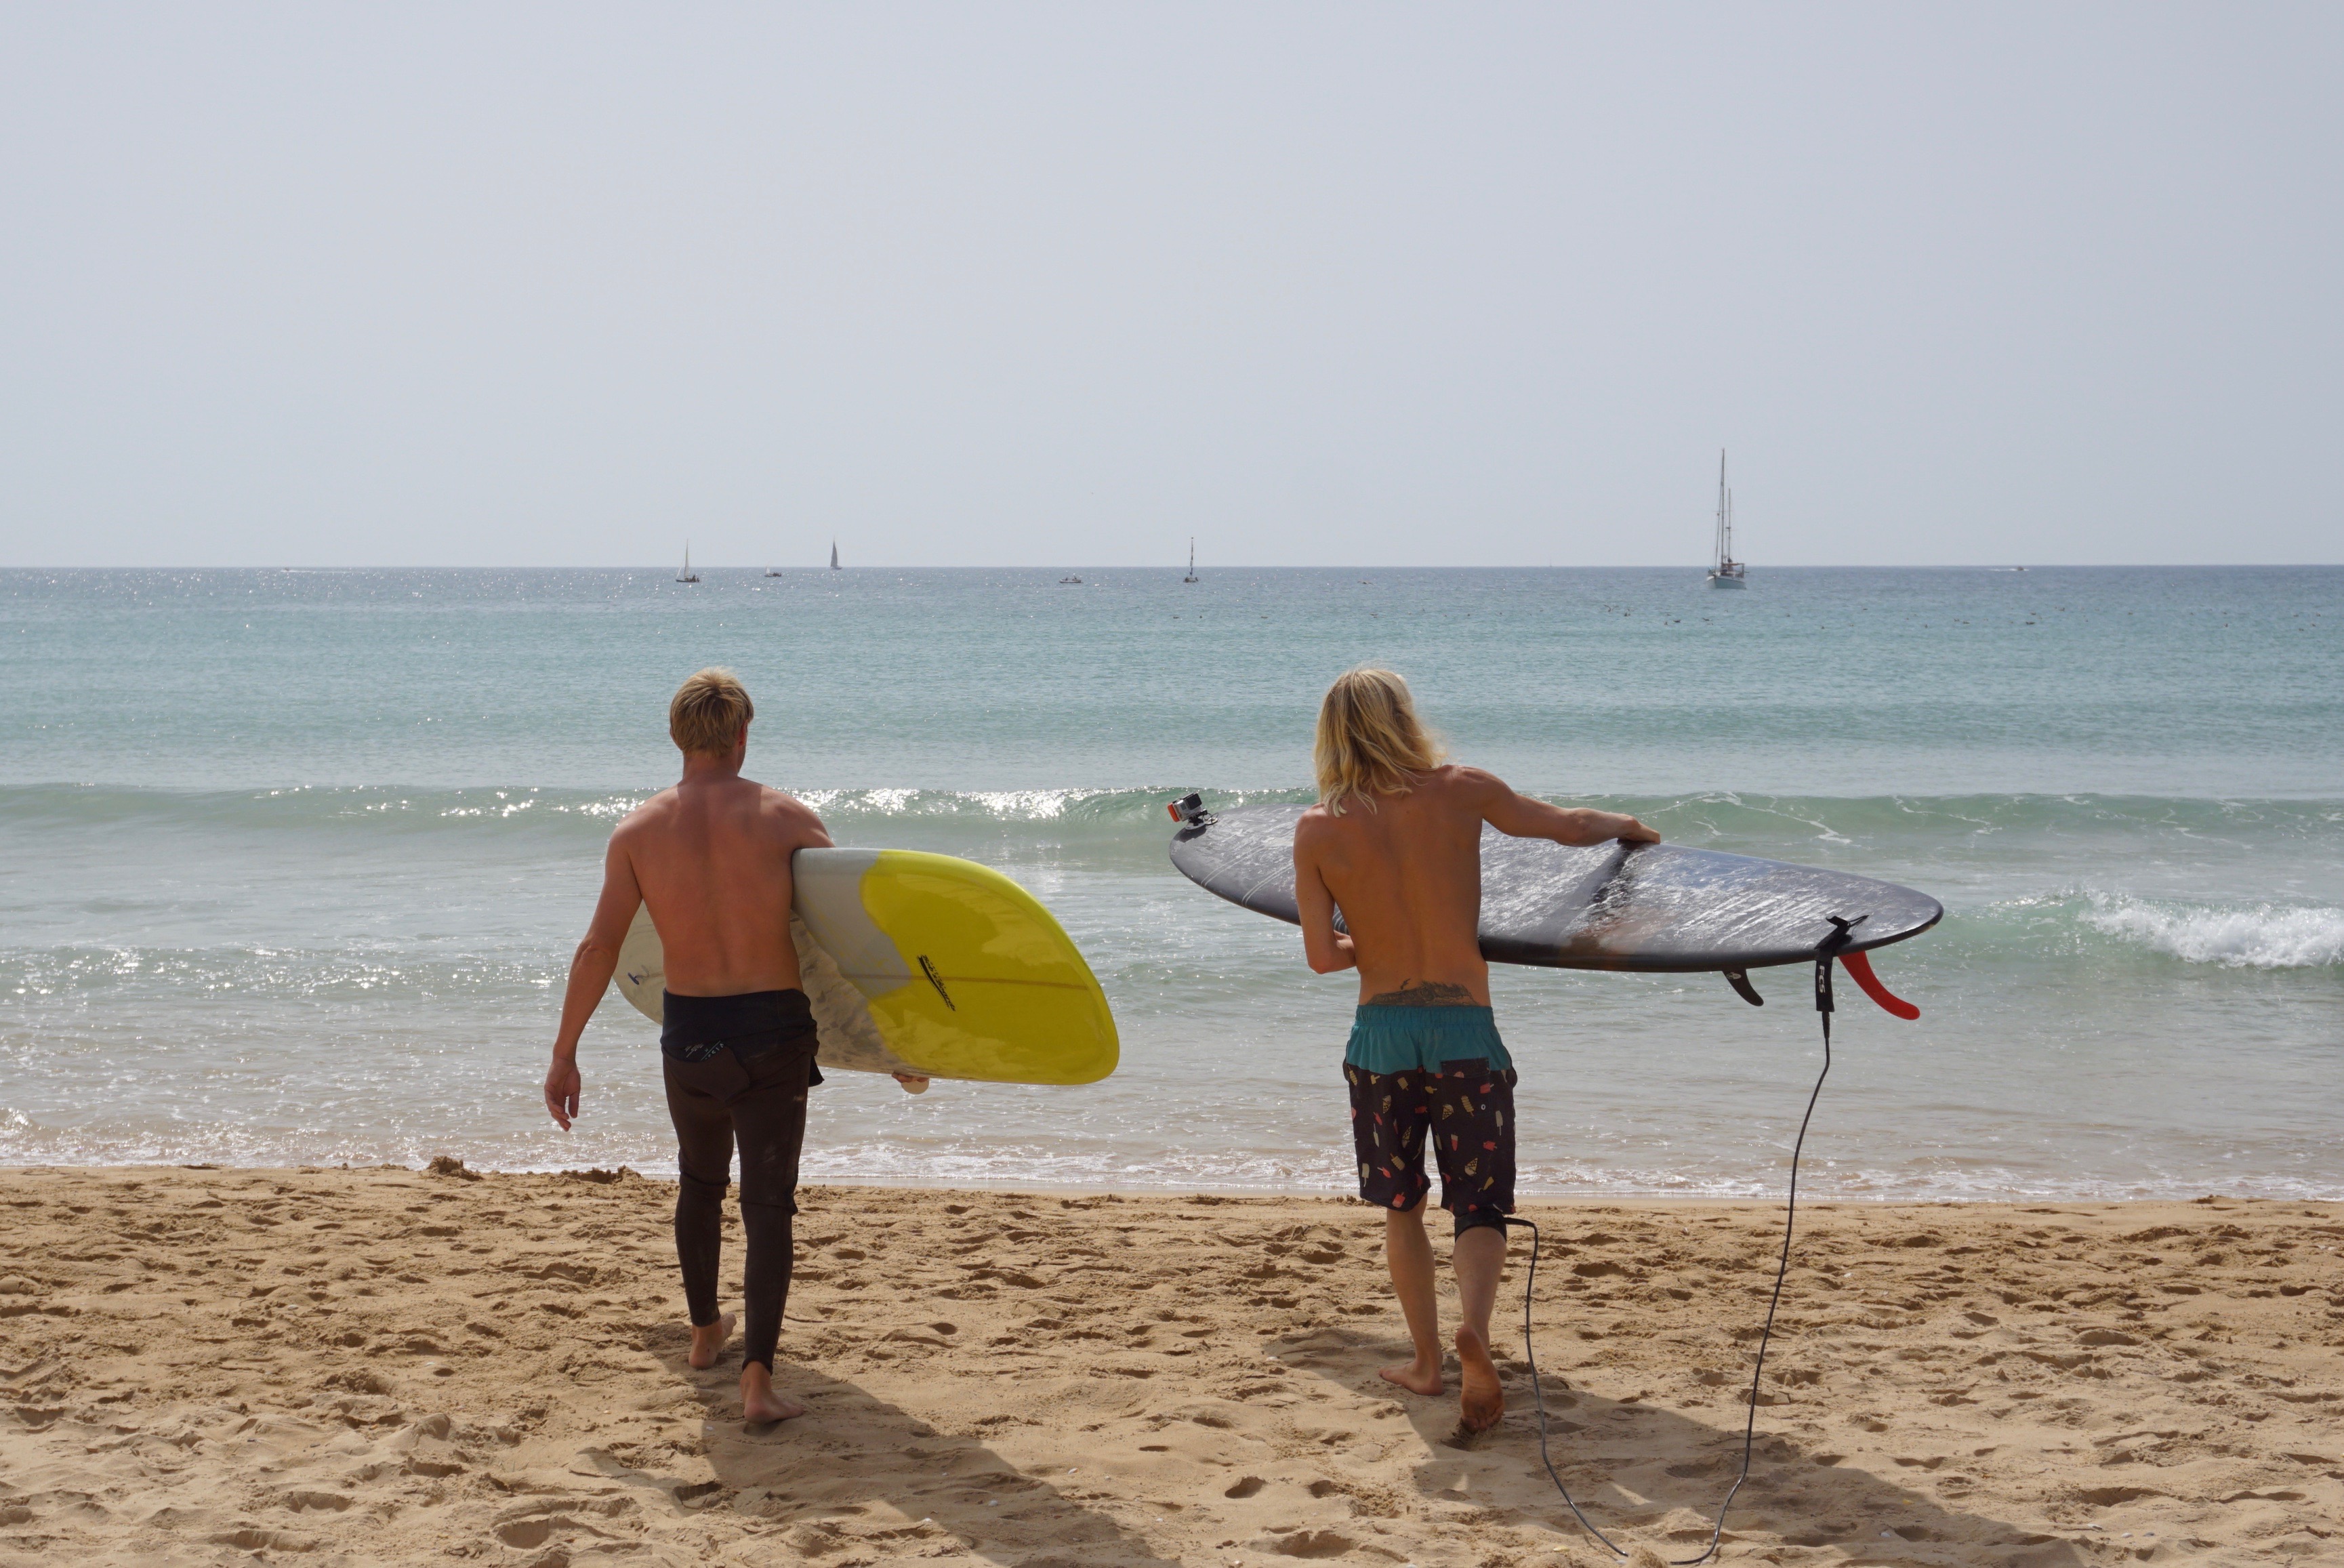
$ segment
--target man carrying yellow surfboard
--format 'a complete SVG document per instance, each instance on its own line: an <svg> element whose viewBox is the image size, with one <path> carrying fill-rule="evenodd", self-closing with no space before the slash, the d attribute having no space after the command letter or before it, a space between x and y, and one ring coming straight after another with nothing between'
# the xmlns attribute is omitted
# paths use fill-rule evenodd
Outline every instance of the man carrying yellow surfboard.
<svg viewBox="0 0 2344 1568"><path fill-rule="evenodd" d="M816 1031L790 927L794 852L832 844L816 813L790 795L740 776L754 706L731 673L710 668L687 679L670 703L670 734L683 754L682 779L631 813L611 835L599 904L573 959L543 1098L555 1121L567 1131L580 1109L579 1038L615 973L619 953L639 905L647 905L663 945L665 969L662 1047L666 1098L679 1139L679 1191L673 1229L692 1328L690 1365L702 1370L716 1363L734 1320L717 1310L722 1208L736 1141L742 1164L741 1207L746 1242L742 1395L744 1421L774 1421L802 1414L803 1407L774 1391L771 1373L793 1265L794 1197L809 1086L820 1082ZM925 1087L925 1079L898 1073L907 1090Z"/></svg>
<svg viewBox="0 0 2344 1568"><path fill-rule="evenodd" d="M1463 1320L1453 1340L1461 1371L1461 1426L1479 1432L1502 1418L1504 1395L1490 1350L1490 1320L1506 1251L1505 1215L1513 1209L1515 1073L1490 1014L1487 964L1479 948L1481 828L1569 845L1658 842L1659 835L1632 815L1554 806L1522 796L1483 770L1447 764L1419 721L1407 683L1391 671L1361 667L1339 676L1322 702L1314 750L1320 802L1298 819L1294 842L1296 896L1309 967L1321 974L1358 967L1359 1005L1345 1058L1361 1197L1385 1209L1388 1264L1413 1343L1414 1359L1380 1375L1419 1395L1444 1391L1433 1255L1422 1219L1430 1186L1422 1163L1430 1136L1456 1232L1452 1257Z"/></svg>

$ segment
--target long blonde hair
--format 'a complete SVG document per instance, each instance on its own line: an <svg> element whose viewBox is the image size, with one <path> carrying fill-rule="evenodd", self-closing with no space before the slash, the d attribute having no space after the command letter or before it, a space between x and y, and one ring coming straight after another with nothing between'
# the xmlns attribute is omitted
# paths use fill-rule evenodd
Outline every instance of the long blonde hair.
<svg viewBox="0 0 2344 1568"><path fill-rule="evenodd" d="M1399 673L1375 666L1360 666L1346 672L1332 683L1323 701L1317 725L1314 757L1320 802L1332 814L1340 815L1349 801L1357 797L1373 810L1376 794L1407 793L1418 775L1441 764L1443 751L1420 721L1409 686Z"/></svg>

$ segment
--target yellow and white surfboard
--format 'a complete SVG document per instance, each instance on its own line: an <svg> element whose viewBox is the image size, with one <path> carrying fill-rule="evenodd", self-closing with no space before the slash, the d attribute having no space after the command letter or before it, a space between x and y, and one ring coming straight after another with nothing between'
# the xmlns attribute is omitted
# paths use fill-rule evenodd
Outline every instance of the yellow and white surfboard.
<svg viewBox="0 0 2344 1568"><path fill-rule="evenodd" d="M1049 912L1022 887L996 871L966 860L919 851L805 848L793 855L793 932L820 1038L817 1060L827 1069L914 1073L945 1079L1057 1085L1088 1084L1107 1077L1118 1063L1118 1039L1106 996L1082 956ZM656 1023L662 1017L663 963L658 933L646 908L640 909L621 949L615 983L629 1002Z"/></svg>

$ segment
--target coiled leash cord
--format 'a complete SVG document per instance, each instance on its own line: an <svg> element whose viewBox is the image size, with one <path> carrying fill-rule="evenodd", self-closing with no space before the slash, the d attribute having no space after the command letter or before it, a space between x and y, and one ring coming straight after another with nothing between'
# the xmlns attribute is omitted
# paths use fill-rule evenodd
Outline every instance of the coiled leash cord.
<svg viewBox="0 0 2344 1568"><path fill-rule="evenodd" d="M1799 1161L1809 1123L1832 1063L1831 1028L1833 1011L1832 971L1835 948L1845 941L1848 923L1833 921L1839 928L1815 961L1815 1006L1821 1020L1824 1060L1794 1139L1780 1259L1761 1335L1750 1387L1749 1409L1740 1472L1719 1507L1710 1541L1702 1552L1691 1559L1672 1560L1672 1568L1692 1568L1716 1553L1729 1509L1749 1476L1754 1455L1754 1429L1764 1361L1776 1312L1785 1283L1794 1226ZM1506 1215L1506 1225L1521 1227L1531 1232L1533 1246L1526 1279L1524 1304L1524 1347L1531 1371L1541 1463L1574 1517L1590 1535L1622 1559L1630 1554L1589 1520L1557 1472L1549 1452L1549 1423L1532 1345L1531 1311L1540 1246L1539 1227L1529 1219Z"/></svg>

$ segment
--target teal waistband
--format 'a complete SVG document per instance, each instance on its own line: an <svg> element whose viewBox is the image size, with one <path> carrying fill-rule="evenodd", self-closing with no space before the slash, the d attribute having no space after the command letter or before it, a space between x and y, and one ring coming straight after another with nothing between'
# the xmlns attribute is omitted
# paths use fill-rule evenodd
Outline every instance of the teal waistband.
<svg viewBox="0 0 2344 1568"><path fill-rule="evenodd" d="M1345 1057L1347 1064L1379 1075L1405 1070L1439 1070L1443 1062L1484 1059L1491 1070L1509 1070L1513 1065L1496 1028L1492 1008L1485 1007L1411 1007L1359 1005Z"/></svg>

